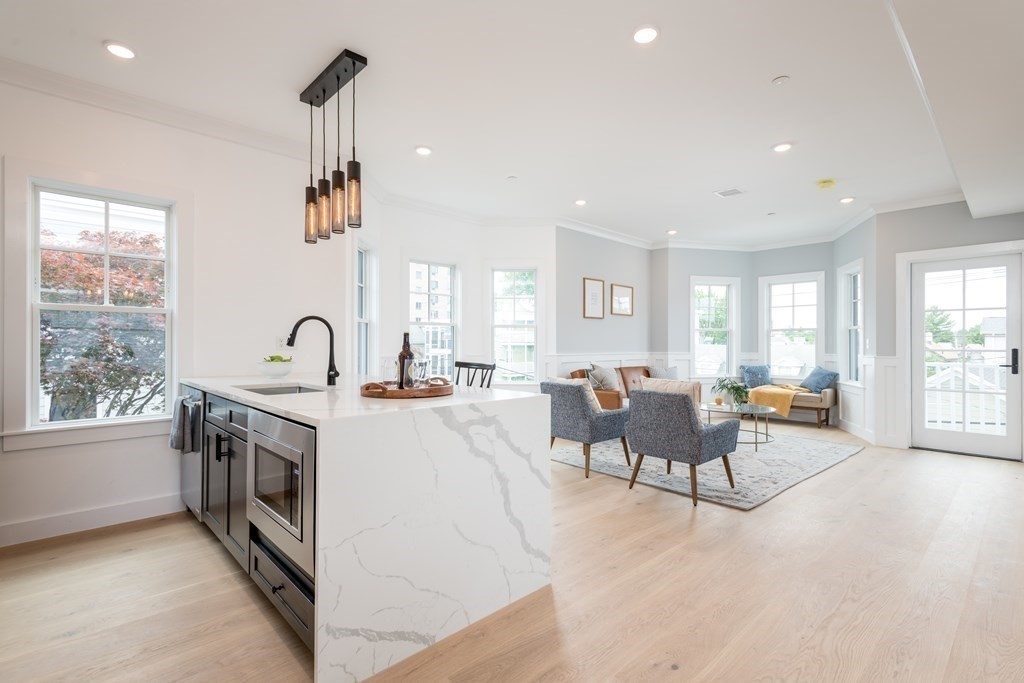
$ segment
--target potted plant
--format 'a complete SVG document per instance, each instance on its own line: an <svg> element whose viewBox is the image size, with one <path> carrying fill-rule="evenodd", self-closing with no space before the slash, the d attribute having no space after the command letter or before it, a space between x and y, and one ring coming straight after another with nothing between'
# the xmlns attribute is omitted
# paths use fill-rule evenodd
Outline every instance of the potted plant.
<svg viewBox="0 0 1024 683"><path fill-rule="evenodd" d="M729 378L719 378L713 386L713 390L717 393L729 396L733 404L737 406L748 402L749 396L749 389L742 383Z"/></svg>

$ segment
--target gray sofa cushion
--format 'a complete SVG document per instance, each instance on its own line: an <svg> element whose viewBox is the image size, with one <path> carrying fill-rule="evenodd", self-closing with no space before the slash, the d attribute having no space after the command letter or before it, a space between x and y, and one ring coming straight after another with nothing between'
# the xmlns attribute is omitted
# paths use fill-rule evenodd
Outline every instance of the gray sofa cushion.
<svg viewBox="0 0 1024 683"><path fill-rule="evenodd" d="M651 379L667 379L676 380L680 379L678 375L678 367L662 368L650 366L648 370Z"/></svg>

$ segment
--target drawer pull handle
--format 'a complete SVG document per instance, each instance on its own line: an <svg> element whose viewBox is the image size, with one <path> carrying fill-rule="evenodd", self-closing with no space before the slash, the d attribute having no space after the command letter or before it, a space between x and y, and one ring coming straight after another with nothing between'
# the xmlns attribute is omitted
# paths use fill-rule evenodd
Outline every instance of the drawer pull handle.
<svg viewBox="0 0 1024 683"><path fill-rule="evenodd" d="M281 585L272 587L272 594L276 594L280 591L282 591L286 588L284 584Z"/></svg>

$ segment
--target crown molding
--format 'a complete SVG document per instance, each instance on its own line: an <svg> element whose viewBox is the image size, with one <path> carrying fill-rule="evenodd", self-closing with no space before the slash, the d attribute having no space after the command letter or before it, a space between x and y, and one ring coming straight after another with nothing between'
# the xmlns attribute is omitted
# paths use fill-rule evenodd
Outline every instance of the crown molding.
<svg viewBox="0 0 1024 683"><path fill-rule="evenodd" d="M877 213L881 214L946 204L962 202L966 201L964 194L961 192L949 193L949 194L898 201L881 203L875 207Z"/></svg>
<svg viewBox="0 0 1024 683"><path fill-rule="evenodd" d="M631 246L638 247L650 250L655 248L653 242L619 232L576 220L563 217L556 217L552 220L556 226L582 233L602 238Z"/></svg>
<svg viewBox="0 0 1024 683"><path fill-rule="evenodd" d="M25 89L194 133L302 161L306 160L307 152L303 144L293 139L233 123L158 101L80 80L47 70L0 57L0 82Z"/></svg>

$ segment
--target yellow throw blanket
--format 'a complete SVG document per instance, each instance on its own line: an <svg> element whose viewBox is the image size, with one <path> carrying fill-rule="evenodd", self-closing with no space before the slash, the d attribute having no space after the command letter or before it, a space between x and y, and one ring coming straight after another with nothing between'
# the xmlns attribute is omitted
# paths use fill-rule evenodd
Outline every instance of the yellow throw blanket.
<svg viewBox="0 0 1024 683"><path fill-rule="evenodd" d="M787 384L785 385L765 385L753 388L749 393L749 402L758 405L773 407L780 416L788 418L791 409L794 396L798 393L811 393L808 389L795 385Z"/></svg>

